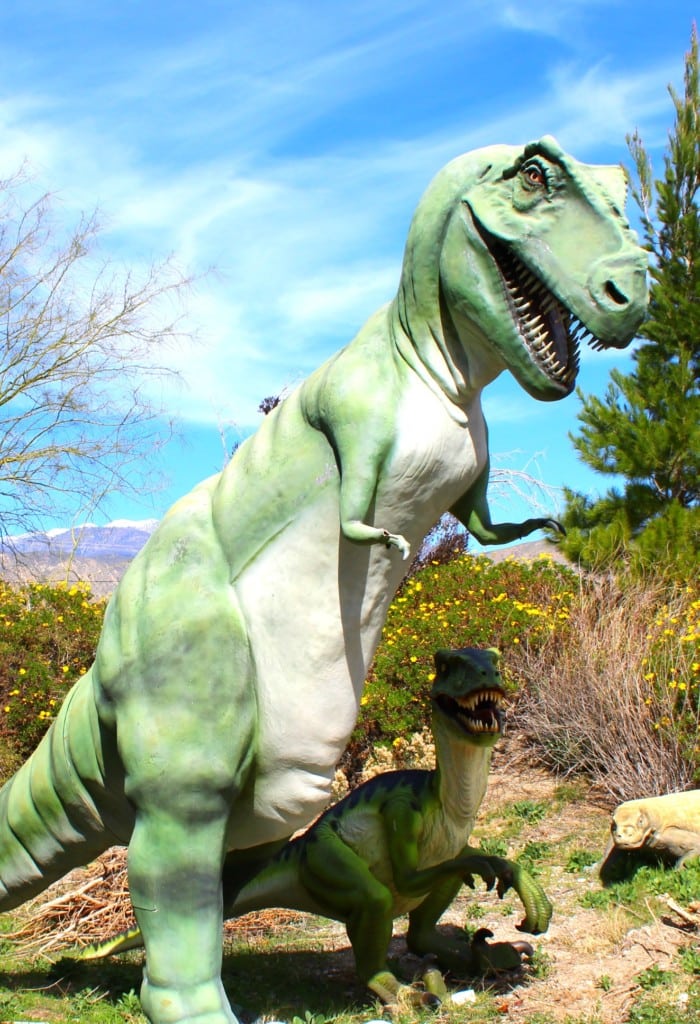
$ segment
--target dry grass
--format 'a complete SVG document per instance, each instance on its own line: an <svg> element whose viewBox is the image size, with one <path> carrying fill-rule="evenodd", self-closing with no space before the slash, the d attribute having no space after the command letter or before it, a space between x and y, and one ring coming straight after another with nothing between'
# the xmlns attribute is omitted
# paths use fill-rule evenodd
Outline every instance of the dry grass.
<svg viewBox="0 0 700 1024"><path fill-rule="evenodd" d="M508 659L514 673L527 681L513 711L515 722L547 766L563 776L582 771L606 794L617 801L687 789L693 785L695 766L688 739L698 732L697 692L689 685L677 686L690 647L671 629L662 630L663 623L683 622L689 605L688 591L670 598L662 586L634 584L621 588L613 579L602 579L594 587L582 585L571 607L569 635L565 640L556 633L536 651L508 651Z"/></svg>
<svg viewBox="0 0 700 1024"><path fill-rule="evenodd" d="M22 908L22 914L27 916L19 929L3 937L17 943L18 955L48 956L71 947L77 948L102 941L133 926L135 922L131 905L126 874L126 849L114 846L87 867L74 871Z"/></svg>

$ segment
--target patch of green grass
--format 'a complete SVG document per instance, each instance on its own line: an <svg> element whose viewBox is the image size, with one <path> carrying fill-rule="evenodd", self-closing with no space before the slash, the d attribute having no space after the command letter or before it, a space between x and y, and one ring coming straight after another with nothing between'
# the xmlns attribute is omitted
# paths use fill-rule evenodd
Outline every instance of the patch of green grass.
<svg viewBox="0 0 700 1024"><path fill-rule="evenodd" d="M567 873L578 873L600 860L600 853L580 848L575 848L570 853L566 862L564 869Z"/></svg>
<svg viewBox="0 0 700 1024"><path fill-rule="evenodd" d="M688 903L700 898L700 863L692 861L681 870L659 866L643 865L632 877L620 882L616 882L604 888L590 890L581 896L579 902L583 906L595 909L603 909L613 906L621 906L637 912L643 908L648 898L666 894L681 903Z"/></svg>
<svg viewBox="0 0 700 1024"><path fill-rule="evenodd" d="M673 976L670 972L662 969L656 964L652 964L651 966L640 973L637 977L637 984L644 990L648 990L660 985L667 984Z"/></svg>
<svg viewBox="0 0 700 1024"><path fill-rule="evenodd" d="M517 863L535 877L539 874L545 862L551 859L553 850L553 844L547 841L540 840L538 841L530 841L526 843L523 849L515 858Z"/></svg>
<svg viewBox="0 0 700 1024"><path fill-rule="evenodd" d="M685 973L692 975L700 975L700 949L696 944L682 948L679 952L678 957L680 966Z"/></svg>
<svg viewBox="0 0 700 1024"><path fill-rule="evenodd" d="M536 947L531 963L533 976L541 980L546 978L552 973L554 962L552 957L540 947Z"/></svg>
<svg viewBox="0 0 700 1024"><path fill-rule="evenodd" d="M141 968L127 963L103 963L93 969L75 972L74 976L43 960L18 962L15 957L12 963L0 962L2 981L0 988L0 1017L4 1020L37 1020L67 1024L146 1024L136 993L140 985Z"/></svg>
<svg viewBox="0 0 700 1024"><path fill-rule="evenodd" d="M617 904L616 894L610 889L593 889L582 894L578 901L581 906L585 908L600 910L607 909Z"/></svg>
<svg viewBox="0 0 700 1024"><path fill-rule="evenodd" d="M532 825L540 822L545 818L549 809L549 805L544 801L522 800L509 804L505 811L506 817Z"/></svg>
<svg viewBox="0 0 700 1024"><path fill-rule="evenodd" d="M558 784L555 789L553 798L555 806L557 808L568 804L586 800L590 791L590 781L586 777L581 776L569 779Z"/></svg>
<svg viewBox="0 0 700 1024"><path fill-rule="evenodd" d="M478 840L478 848L485 853L492 856L507 857L508 853L508 844L506 840L500 837L485 837Z"/></svg>
<svg viewBox="0 0 700 1024"><path fill-rule="evenodd" d="M683 993L688 999L681 999L679 994L674 992L670 1000L663 987L650 994L644 996L634 1004L629 1013L628 1024L685 1024L700 1019L700 991L694 991Z"/></svg>

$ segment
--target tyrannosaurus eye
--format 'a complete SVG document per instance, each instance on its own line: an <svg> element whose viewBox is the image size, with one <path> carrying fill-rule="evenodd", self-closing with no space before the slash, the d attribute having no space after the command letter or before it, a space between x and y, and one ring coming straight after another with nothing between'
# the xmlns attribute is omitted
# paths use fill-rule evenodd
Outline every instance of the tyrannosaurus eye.
<svg viewBox="0 0 700 1024"><path fill-rule="evenodd" d="M535 188L546 188L547 184L547 176L543 167L537 161L530 161L523 166L521 173L526 184Z"/></svg>

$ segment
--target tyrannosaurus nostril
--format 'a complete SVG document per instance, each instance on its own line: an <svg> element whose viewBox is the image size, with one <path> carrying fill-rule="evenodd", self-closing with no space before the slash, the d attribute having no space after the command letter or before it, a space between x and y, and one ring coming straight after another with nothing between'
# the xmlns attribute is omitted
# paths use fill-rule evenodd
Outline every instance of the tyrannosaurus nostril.
<svg viewBox="0 0 700 1024"><path fill-rule="evenodd" d="M617 287L613 280L606 281L604 286L606 294L618 305L626 305L629 301L628 297Z"/></svg>

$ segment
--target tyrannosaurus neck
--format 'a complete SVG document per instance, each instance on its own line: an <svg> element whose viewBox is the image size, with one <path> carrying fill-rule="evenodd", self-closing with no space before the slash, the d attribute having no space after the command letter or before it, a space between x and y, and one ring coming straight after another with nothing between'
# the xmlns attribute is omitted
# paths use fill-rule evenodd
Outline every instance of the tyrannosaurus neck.
<svg viewBox="0 0 700 1024"><path fill-rule="evenodd" d="M474 745L464 738L453 735L451 730L443 729L434 721L433 730L436 749L436 765L435 782L437 794L445 814L457 827L472 827L487 786L492 747Z"/></svg>
<svg viewBox="0 0 700 1024"><path fill-rule="evenodd" d="M388 310L390 328L395 347L399 355L435 394L449 407L452 417L461 423L465 418L464 408L505 368L500 362L494 361L492 354L487 354L476 336L468 346L452 329L446 334L441 323L429 324L416 315L411 319L410 313L395 300Z"/></svg>

